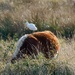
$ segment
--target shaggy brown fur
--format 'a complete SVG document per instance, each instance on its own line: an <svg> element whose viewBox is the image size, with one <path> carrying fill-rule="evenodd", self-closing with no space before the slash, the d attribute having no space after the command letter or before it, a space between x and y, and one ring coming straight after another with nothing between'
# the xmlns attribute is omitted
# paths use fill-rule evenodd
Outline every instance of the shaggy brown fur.
<svg viewBox="0 0 75 75"><path fill-rule="evenodd" d="M54 57L57 52L58 52L59 48L59 43L57 38L52 32L48 31L43 31L41 32L35 32L31 34L28 34L27 38L24 40L22 46L21 46L19 51L17 55L17 59L18 58L21 56L23 56L23 54L31 55L35 54L33 55L37 56L39 52L42 52L46 58L50 58ZM14 59L13 57L12 61Z"/></svg>

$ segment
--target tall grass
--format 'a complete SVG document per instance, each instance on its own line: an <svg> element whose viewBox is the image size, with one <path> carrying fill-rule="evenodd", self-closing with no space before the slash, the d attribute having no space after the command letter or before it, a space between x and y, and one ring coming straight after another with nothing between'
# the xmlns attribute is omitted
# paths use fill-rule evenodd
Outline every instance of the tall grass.
<svg viewBox="0 0 75 75"><path fill-rule="evenodd" d="M75 75L75 36L74 38L75 32L75 1L73 0L0 0L0 75ZM64 37L68 38L66 41L66 39L59 38L61 47L60 48L59 54L58 57L51 60L45 59L41 53L38 57L38 59L32 59L31 57L27 57L26 55L26 59L23 59L19 61L14 64L11 64L10 61L13 53L15 49L16 43L16 42L18 39L18 38L27 33L31 33L32 32L25 28L25 24L24 24L27 19L30 23L31 22L35 23L38 29L38 31L49 30L56 34L57 36ZM69 39L69 38L73 38L71 39Z"/></svg>
<svg viewBox="0 0 75 75"><path fill-rule="evenodd" d="M75 64L74 66L75 62L74 63L75 59L75 39L70 40L70 39L67 40L63 39L59 39L61 45L58 56L56 57L58 58L51 59L53 60L47 59L44 57L43 56L41 53L39 54L37 59L33 59L30 57L26 56L26 58L24 59L20 59L20 60L15 62L15 64L11 64L10 61L12 57L12 55L15 49L16 44L15 40L3 41L5 40L0 40L1 44L0 42L0 74L3 75L74 75L75 73Z"/></svg>
<svg viewBox="0 0 75 75"><path fill-rule="evenodd" d="M67 37L65 38L72 37L73 37L75 33L75 14L74 16L75 10L75 4L74 0L60 0L62 1L58 0L42 0L44 1L40 0L36 1L37 0L14 0L16 1L12 0L1 0L0 3L0 34L4 39L4 34L6 37L10 34L11 37L13 37L16 32L18 36L21 37L20 34L22 35L28 32L29 33L31 32L25 28L25 24L24 24L27 19L30 23L31 22L35 23L38 28L38 31L46 30L50 30L56 34L57 35L61 35Z"/></svg>

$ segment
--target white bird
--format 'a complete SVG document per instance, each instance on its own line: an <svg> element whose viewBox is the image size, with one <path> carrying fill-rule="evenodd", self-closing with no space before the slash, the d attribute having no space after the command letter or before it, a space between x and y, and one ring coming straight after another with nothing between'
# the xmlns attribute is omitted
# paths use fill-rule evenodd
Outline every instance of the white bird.
<svg viewBox="0 0 75 75"><path fill-rule="evenodd" d="M35 24L27 22L26 23L26 27L30 29L31 30L36 31L37 30L37 26L36 28Z"/></svg>

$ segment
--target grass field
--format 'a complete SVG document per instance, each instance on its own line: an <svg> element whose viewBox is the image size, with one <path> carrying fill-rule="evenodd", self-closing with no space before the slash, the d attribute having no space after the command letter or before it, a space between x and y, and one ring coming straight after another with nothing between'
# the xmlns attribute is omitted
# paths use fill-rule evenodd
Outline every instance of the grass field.
<svg viewBox="0 0 75 75"><path fill-rule="evenodd" d="M75 75L75 0L0 0L0 75ZM11 64L10 61L12 57L12 55L16 47L17 39L21 37L23 35L27 33L32 33L27 29L25 27L25 22L27 19L30 23L31 22L35 23L37 28L38 28L38 31L49 30L53 32L58 37L60 44L60 48L59 53L57 57L57 58L52 59L52 60L44 58L42 53L39 54L37 59L32 59L31 57L27 57L27 55L25 59L20 60L14 64ZM60 38L61 37L63 38Z"/></svg>
<svg viewBox="0 0 75 75"><path fill-rule="evenodd" d="M38 59L32 59L31 57L27 57L26 55L26 59L22 59L15 63L16 64L11 64L10 61L13 53L15 49L16 43L14 40L4 41L5 40L0 40L0 75L75 75L75 38L71 39L72 40L68 39L70 40L63 39L59 39L61 47L60 48L59 53L57 57L58 58L51 59L53 60L47 59L45 59L41 53L38 55Z"/></svg>

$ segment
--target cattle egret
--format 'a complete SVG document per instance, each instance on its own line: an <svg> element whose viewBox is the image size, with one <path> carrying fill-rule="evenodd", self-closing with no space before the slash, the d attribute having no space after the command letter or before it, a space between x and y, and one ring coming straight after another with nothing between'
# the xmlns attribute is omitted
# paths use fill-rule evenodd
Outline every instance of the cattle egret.
<svg viewBox="0 0 75 75"><path fill-rule="evenodd" d="M31 30L36 31L37 30L37 26L36 28L35 24L27 22L26 23L26 27L30 29Z"/></svg>

